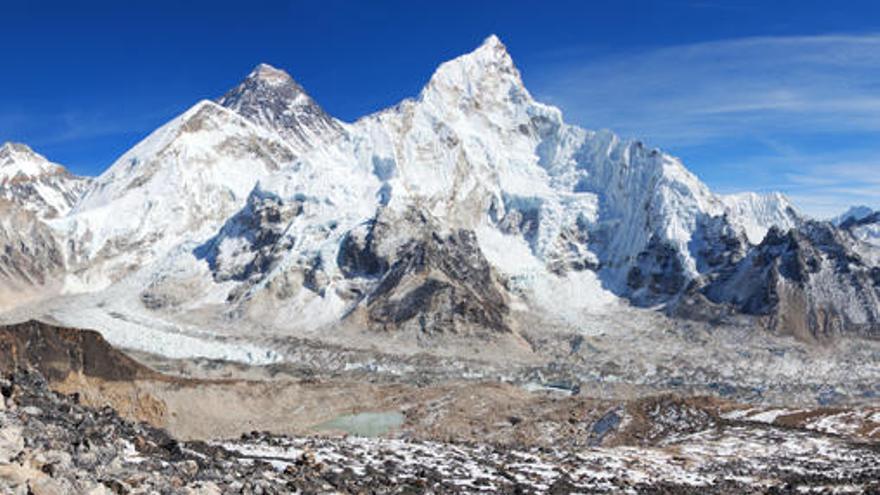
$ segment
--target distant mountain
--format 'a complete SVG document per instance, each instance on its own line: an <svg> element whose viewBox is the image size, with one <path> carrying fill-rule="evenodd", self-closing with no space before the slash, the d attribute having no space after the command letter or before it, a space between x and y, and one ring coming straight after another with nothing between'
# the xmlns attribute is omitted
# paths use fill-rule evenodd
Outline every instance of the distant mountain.
<svg viewBox="0 0 880 495"><path fill-rule="evenodd" d="M53 218L66 214L78 200L90 183L90 179L73 175L60 165L50 162L24 144L14 143L6 143L0 147L0 198L33 212L42 218Z"/></svg>
<svg viewBox="0 0 880 495"><path fill-rule="evenodd" d="M859 251L862 257L872 261L876 264L880 264L880 211L873 211L866 207L850 210L856 212L840 217L844 220L839 224L840 228L846 230L855 238L862 242L862 246Z"/></svg>
<svg viewBox="0 0 880 495"><path fill-rule="evenodd" d="M703 303L676 313L698 318L726 311L764 319L770 314L809 315L796 321L776 318L800 336L855 332L871 336L880 333L875 315L878 285L867 245L836 226L807 221L782 194L715 195L675 157L607 131L591 131L564 123L560 110L533 100L502 41L492 35L474 51L441 65L417 97L348 124L327 115L287 73L263 64L216 103L204 101L154 132L103 173L67 214L48 223L63 253L64 293L112 291L122 310L175 319L198 313L247 320L276 332L331 332L337 327L371 328L419 339L444 333L517 339L517 330L528 318L576 328L585 315L601 314L620 305L682 308L683 301L697 296Z"/></svg>
<svg viewBox="0 0 880 495"><path fill-rule="evenodd" d="M91 183L91 179L73 175L62 166L49 161L24 144L6 143L0 147L0 243L3 247L0 257L0 308L7 308L49 296L59 290L60 280L66 269L63 240L46 222L68 213Z"/></svg>
<svg viewBox="0 0 880 495"><path fill-rule="evenodd" d="M867 206L861 205L859 206L852 206L847 211L831 220L833 224L839 226L849 221L859 221L873 214L874 210Z"/></svg>

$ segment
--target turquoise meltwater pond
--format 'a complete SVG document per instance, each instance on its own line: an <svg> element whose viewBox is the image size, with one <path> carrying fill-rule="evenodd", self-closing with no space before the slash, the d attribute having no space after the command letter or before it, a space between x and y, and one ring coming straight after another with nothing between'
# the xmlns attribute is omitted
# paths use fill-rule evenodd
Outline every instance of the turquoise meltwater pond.
<svg viewBox="0 0 880 495"><path fill-rule="evenodd" d="M339 416L329 421L314 426L313 429L321 431L343 431L352 435L368 437L378 437L387 435L392 430L398 428L404 423L404 415L396 411L389 411L387 412L367 412L350 415L345 415Z"/></svg>

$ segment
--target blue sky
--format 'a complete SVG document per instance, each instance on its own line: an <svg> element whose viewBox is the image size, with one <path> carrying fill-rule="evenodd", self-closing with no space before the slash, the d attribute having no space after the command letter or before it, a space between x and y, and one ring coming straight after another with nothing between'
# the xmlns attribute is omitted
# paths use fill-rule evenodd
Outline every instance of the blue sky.
<svg viewBox="0 0 880 495"><path fill-rule="evenodd" d="M3 3L0 53L0 141L22 141L78 173L95 175L149 132L203 98L215 98L234 85L261 61L287 69L330 113L349 121L416 94L440 62L475 48L489 33L497 33L509 48L531 92L540 99L561 106L568 120L589 128L608 128L674 153L714 189L722 192L783 190L806 212L825 217L857 202L880 207L880 2L742 1L690 0L589 2L585 1L317 1L59 2L11 0Z"/></svg>

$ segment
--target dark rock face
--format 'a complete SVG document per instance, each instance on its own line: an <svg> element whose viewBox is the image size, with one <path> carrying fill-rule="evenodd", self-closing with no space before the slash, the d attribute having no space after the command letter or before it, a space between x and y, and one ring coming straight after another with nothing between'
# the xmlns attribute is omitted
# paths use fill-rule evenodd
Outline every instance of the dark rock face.
<svg viewBox="0 0 880 495"><path fill-rule="evenodd" d="M711 277L715 277L726 268L739 262L746 254L750 246L745 234L739 231L732 226L726 216L718 216L714 217L703 217L698 220L698 227L689 247L694 254L698 264L697 269L700 273L706 274Z"/></svg>
<svg viewBox="0 0 880 495"><path fill-rule="evenodd" d="M362 276L371 277L380 276L388 270L389 264L387 260L376 252L376 238L389 227L378 219L375 219L345 234L340 245L337 257L337 264L345 276L349 278Z"/></svg>
<svg viewBox="0 0 880 495"><path fill-rule="evenodd" d="M10 373L19 368L34 368L49 380L63 380L71 373L77 373L110 381L144 378L156 378L158 374L109 345L97 331L58 327L34 320L19 324L0 326L0 372Z"/></svg>
<svg viewBox="0 0 880 495"><path fill-rule="evenodd" d="M366 306L371 324L385 330L408 328L427 333L463 333L471 329L498 332L510 331L505 320L508 310L505 298L494 278L491 268L480 250L474 232L460 230L443 237L435 233L426 239L411 241L401 248L391 266L378 285L367 297Z"/></svg>
<svg viewBox="0 0 880 495"><path fill-rule="evenodd" d="M638 305L651 305L666 300L682 291L687 281L677 250L673 247L661 241L655 235L649 242L647 248L638 255L635 265L629 271L627 277L627 286L631 293L631 300Z"/></svg>
<svg viewBox="0 0 880 495"><path fill-rule="evenodd" d="M42 286L64 269L64 259L61 248L50 228L33 213L11 204L0 202L0 215L4 220L0 225L0 278L4 279L13 287L20 286L29 287Z"/></svg>
<svg viewBox="0 0 880 495"><path fill-rule="evenodd" d="M824 222L806 222L802 227L785 232L772 228L763 241L739 261L732 260L719 266L712 277L708 277L701 291L712 302L728 305L745 314L767 317L771 327L780 331L810 338L825 337L844 332L855 332L870 336L880 336L880 292L876 283L877 267L868 266L855 251L856 241L846 232Z"/></svg>
<svg viewBox="0 0 880 495"><path fill-rule="evenodd" d="M246 206L238 213L229 219L216 236L197 248L194 252L197 258L206 260L212 272L214 280L220 282L229 280L244 281L264 274L283 253L291 248L293 240L284 237L285 230L292 220L302 213L302 203L297 201L287 202L276 196L260 189L258 185L249 195ZM220 253L224 242L228 242L243 246L236 251L232 257L222 257Z"/></svg>

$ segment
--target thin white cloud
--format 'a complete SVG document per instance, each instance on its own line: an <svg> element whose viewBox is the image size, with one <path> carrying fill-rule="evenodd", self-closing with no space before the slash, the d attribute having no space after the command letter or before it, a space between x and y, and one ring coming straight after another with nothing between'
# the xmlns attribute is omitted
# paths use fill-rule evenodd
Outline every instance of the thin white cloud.
<svg viewBox="0 0 880 495"><path fill-rule="evenodd" d="M800 119L786 123L802 129L827 129L832 122L838 124L829 130L859 129L880 130L880 35L864 36L829 36L778 38L752 38L669 47L636 54L620 54L596 60L564 63L543 69L535 76L538 93L561 105L572 119L590 127L610 127L626 133L687 140L695 133L701 140L710 135L721 136L733 129L797 115ZM695 123L709 128L695 129Z"/></svg>
<svg viewBox="0 0 880 495"><path fill-rule="evenodd" d="M738 163L739 167L762 169L760 176L775 175L774 184L797 200L806 211L822 216L859 199L870 199L877 189L847 186L845 182L874 183L869 177L880 177L880 34L784 37L758 37L673 46L635 53L623 53L585 61L573 51L547 58L559 61L534 73L529 81L537 96L561 107L569 120L589 128L610 128L626 136L636 136L656 145L677 151L699 146L702 156L716 147L720 156L712 160L714 166L724 162L733 142L750 143L751 149L739 149L738 160L750 154L755 163ZM877 135L877 146L856 150L848 149L847 140L855 135ZM743 177L739 189L760 186ZM846 163L855 153L860 164L857 169ZM738 183L710 184L728 189L737 189ZM826 154L819 159L810 153L818 148ZM687 163L700 174L700 164Z"/></svg>

